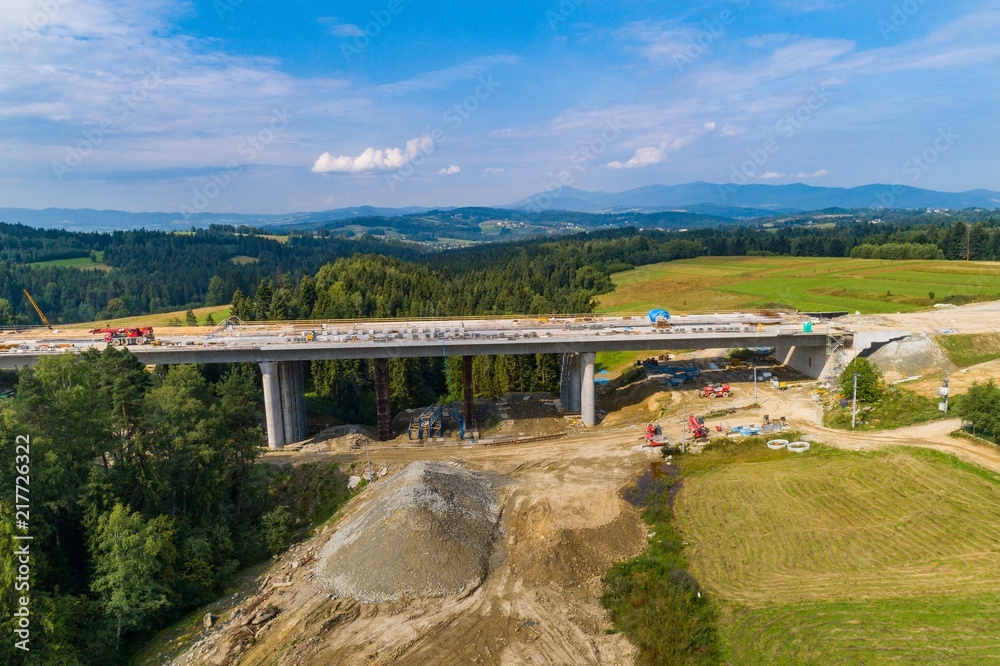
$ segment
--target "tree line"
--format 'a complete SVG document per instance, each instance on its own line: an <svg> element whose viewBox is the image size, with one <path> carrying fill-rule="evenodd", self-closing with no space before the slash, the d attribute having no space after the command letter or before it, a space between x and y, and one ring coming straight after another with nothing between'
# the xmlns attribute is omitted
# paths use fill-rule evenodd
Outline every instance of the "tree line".
<svg viewBox="0 0 1000 666"><path fill-rule="evenodd" d="M150 372L128 350L108 349L41 359L37 366L20 371L15 397L0 402L0 455L11 463L16 460L15 436L27 436L31 448L19 473L13 464L0 465L0 484L11 490L20 471L30 478L31 589L16 593L15 535L14 508L6 499L0 504L0 549L0 592L5 610L14 608L17 595L30 596L31 653L13 648L15 620L9 612L0 617L3 663L126 664L129 653L155 630L219 595L238 570L288 546L289 512L276 504L273 482L276 467L254 464L263 439L259 409L260 395L252 366L237 365L210 381L197 365L175 366Z"/></svg>

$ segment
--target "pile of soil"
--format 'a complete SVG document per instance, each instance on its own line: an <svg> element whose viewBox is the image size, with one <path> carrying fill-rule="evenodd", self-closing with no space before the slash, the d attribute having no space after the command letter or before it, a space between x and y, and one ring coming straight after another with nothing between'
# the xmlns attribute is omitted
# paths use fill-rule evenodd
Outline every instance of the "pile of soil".
<svg viewBox="0 0 1000 666"><path fill-rule="evenodd" d="M887 380L891 381L919 375L936 375L955 368L944 351L927 334L919 334L889 343L872 354L868 359L879 368Z"/></svg>
<svg viewBox="0 0 1000 666"><path fill-rule="evenodd" d="M497 491L485 475L437 462L414 462L374 489L375 494L357 514L343 522L323 548L315 568L316 580L335 596L352 598L365 603L397 601L405 597L454 595L470 591L479 586L488 573L500 514Z"/></svg>
<svg viewBox="0 0 1000 666"><path fill-rule="evenodd" d="M376 444L376 439L373 433L364 426L351 424L337 426L325 429L314 437L307 443L301 446L300 450L304 452L319 452L347 449L358 449L364 447L366 444L370 446Z"/></svg>

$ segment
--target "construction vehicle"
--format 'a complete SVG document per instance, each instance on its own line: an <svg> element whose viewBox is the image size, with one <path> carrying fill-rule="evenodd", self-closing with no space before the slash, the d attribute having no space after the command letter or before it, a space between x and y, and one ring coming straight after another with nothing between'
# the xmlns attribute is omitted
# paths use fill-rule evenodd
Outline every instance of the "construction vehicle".
<svg viewBox="0 0 1000 666"><path fill-rule="evenodd" d="M33 298L27 290L23 290L23 292L31 305L32 305L39 317L42 322L47 328L52 329L52 327L49 321Z"/></svg>
<svg viewBox="0 0 1000 666"><path fill-rule="evenodd" d="M704 398L729 397L731 394L731 389L730 384L726 383L724 384L706 385L699 394L699 398Z"/></svg>
<svg viewBox="0 0 1000 666"><path fill-rule="evenodd" d="M654 424L647 424L645 431L645 446L650 447L657 447L671 444L669 437L663 438L661 426Z"/></svg>
<svg viewBox="0 0 1000 666"><path fill-rule="evenodd" d="M104 333L104 340L108 345L126 346L150 344L154 343L155 339L152 327L135 327L131 328L104 328L92 329L89 333L94 334Z"/></svg>
<svg viewBox="0 0 1000 666"><path fill-rule="evenodd" d="M703 417L697 416L687 416L687 425L688 433L696 440L707 440L709 437L709 429L705 426Z"/></svg>

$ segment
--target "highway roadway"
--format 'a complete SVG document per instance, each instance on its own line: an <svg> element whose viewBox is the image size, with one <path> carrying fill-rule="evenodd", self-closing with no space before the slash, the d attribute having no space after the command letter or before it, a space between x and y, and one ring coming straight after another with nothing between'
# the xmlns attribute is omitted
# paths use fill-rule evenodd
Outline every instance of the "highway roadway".
<svg viewBox="0 0 1000 666"><path fill-rule="evenodd" d="M825 347L829 329L819 325L806 334L800 321L745 313L672 317L670 327L657 326L644 315L504 318L395 321L356 321L237 324L209 329L156 327L156 343L128 347L146 363L210 363L430 356L447 355L451 356L532 353L575 353L607 351L724 348L753 346L774 347L782 340L787 344L803 347ZM41 357L61 353L78 353L88 348L104 349L103 336L82 330L58 330L35 329L5 334L0 343L0 370L33 365Z"/></svg>

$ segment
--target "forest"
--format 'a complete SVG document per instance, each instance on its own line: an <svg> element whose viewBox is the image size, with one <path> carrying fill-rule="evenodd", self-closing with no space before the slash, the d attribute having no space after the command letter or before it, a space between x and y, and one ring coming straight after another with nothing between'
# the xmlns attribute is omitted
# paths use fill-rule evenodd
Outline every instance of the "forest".
<svg viewBox="0 0 1000 666"><path fill-rule="evenodd" d="M603 222L612 228L504 242L486 242L459 249L433 252L419 242L361 234L348 238L325 229L298 231L282 237L270 236L257 229L219 225L186 232L135 231L103 233L44 230L0 222L0 325L38 325L37 317L21 290L29 291L52 322L68 324L227 303L235 291L252 297L262 280L269 279L280 294L277 307L288 310L284 297L295 290L304 275L314 276L324 265L361 254L388 257L425 272L404 275L408 286L418 286L435 294L433 299L409 299L409 304L396 303L397 295L365 293L363 304L349 303L327 293L321 307L325 311L382 316L378 312L480 314L514 311L588 311L586 291L592 296L610 288L609 274L639 265L696 256L786 255L899 259L1000 260L1000 221L977 214L973 225L940 214L885 212L877 224L838 213L833 223L813 224L809 216L766 218L672 231L657 228L666 213L607 215L545 212L547 225L563 214L568 224ZM94 263L90 270L60 265L60 260L89 258ZM486 215L478 209L462 209L472 221ZM311 316L306 312L298 301L289 316ZM385 274L404 279L397 267ZM340 286L351 289L351 277Z"/></svg>
<svg viewBox="0 0 1000 666"><path fill-rule="evenodd" d="M150 373L130 352L109 349L43 359L36 367L20 371L16 396L0 403L0 447L4 458L19 465L0 465L0 483L13 490L16 475L23 476L30 495L30 511L17 514L30 528L14 529L13 507L4 501L0 537L4 552L14 552L16 535L31 534L29 588L17 588L30 598L31 653L15 652L10 639L18 619L8 614L1 618L3 663L62 664L126 664L129 653L157 628L176 620L185 612L219 596L239 570L287 547L294 521L275 495L278 467L254 464L262 441L258 390L253 366L236 365L210 379L199 366L173 366ZM14 608L17 558L0 558L0 591L4 608Z"/></svg>

